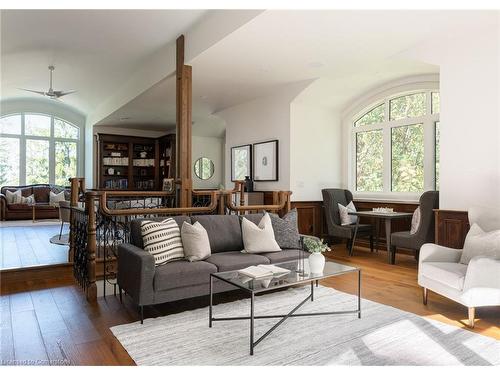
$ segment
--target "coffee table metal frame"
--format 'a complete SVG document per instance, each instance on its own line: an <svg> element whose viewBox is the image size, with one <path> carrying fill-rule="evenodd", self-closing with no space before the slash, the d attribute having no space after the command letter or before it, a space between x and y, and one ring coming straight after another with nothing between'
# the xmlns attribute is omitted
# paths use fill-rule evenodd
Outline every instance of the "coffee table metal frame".
<svg viewBox="0 0 500 375"><path fill-rule="evenodd" d="M254 355L254 348L286 320L292 317L319 316L330 315L353 314L357 313L360 320L361 316L361 268L352 267L352 269L334 274L326 275L320 275L302 280L282 285L276 285L272 287L259 290L255 290L248 288L224 278L216 273L210 274L210 280L209 293L210 297L209 312L209 327L212 327L213 322L218 321L243 320L250 320L250 355ZM320 312L312 313L301 313L295 314L296 311L308 301L314 301L314 284L318 285L319 280L342 275L350 272L358 272L357 310ZM260 293L278 289L284 289L294 285L306 284L310 283L311 288L308 296L288 313L283 315L279 314L275 315L255 315L254 311L255 303L255 296ZM213 317L213 278L223 281L249 293L250 295L250 316L225 317L217 318ZM278 322L267 331L258 339L254 341L254 331L255 319L276 319L281 318Z"/></svg>

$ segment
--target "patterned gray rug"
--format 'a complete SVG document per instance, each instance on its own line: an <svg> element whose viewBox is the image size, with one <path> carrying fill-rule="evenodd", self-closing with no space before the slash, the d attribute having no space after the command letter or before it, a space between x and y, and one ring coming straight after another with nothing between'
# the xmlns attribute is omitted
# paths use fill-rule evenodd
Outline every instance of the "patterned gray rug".
<svg viewBox="0 0 500 375"><path fill-rule="evenodd" d="M146 319L143 326L138 322L114 327L110 329L138 365L500 365L500 341L490 338L367 300L362 300L362 319L358 319L356 314L348 315L290 318L256 347L254 356L249 356L249 321L216 321L212 328L208 328L208 307L153 319ZM309 286L256 297L256 315L286 313L308 294ZM304 305L298 312L315 312L333 310L353 310L356 306L356 297L321 286L315 290L315 300ZM249 315L249 299L214 306L214 316ZM268 329L276 320L256 320L256 339Z"/></svg>

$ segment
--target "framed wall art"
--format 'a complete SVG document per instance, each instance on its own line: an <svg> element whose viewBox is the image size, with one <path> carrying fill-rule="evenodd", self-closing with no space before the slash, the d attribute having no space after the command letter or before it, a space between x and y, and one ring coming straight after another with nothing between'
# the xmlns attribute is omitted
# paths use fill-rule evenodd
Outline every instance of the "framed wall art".
<svg viewBox="0 0 500 375"><path fill-rule="evenodd" d="M253 144L253 161L254 181L278 181L279 171L278 164L279 166L278 153L278 140L272 140Z"/></svg>
<svg viewBox="0 0 500 375"><path fill-rule="evenodd" d="M249 176L252 177L252 146L249 144L245 145L237 146L231 148L231 181L240 181L245 180L245 176Z"/></svg>

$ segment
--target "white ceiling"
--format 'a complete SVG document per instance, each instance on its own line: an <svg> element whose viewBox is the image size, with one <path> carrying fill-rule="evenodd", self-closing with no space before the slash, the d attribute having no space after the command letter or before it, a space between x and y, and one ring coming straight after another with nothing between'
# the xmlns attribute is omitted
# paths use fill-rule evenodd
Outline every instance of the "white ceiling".
<svg viewBox="0 0 500 375"><path fill-rule="evenodd" d="M47 90L49 85L48 65L55 65L54 80L54 90L79 90L76 93L63 98L64 102L87 114L113 93L148 57L194 25L207 12L203 10L1 10L1 78L2 98L35 96L17 89L22 87L37 90Z"/></svg>
<svg viewBox="0 0 500 375"><path fill-rule="evenodd" d="M220 132L223 125L215 114L220 110L258 97L269 95L278 88L292 82L313 79L314 83L301 94L299 100L341 110L355 98L373 87L401 77L439 72L439 67L401 57L403 52L421 43L455 32L474 23L479 24L487 12L460 11L311 11L273 10L262 13L187 63L193 66L193 117L205 130L214 127L214 132ZM156 128L175 123L175 80L171 78L144 93L101 122L113 124L121 117L131 117L129 126L138 128L138 119ZM204 123L203 119L211 114L210 120Z"/></svg>
<svg viewBox="0 0 500 375"><path fill-rule="evenodd" d="M195 134L219 136L224 130L224 122L215 115L220 110L255 98L268 95L278 88L292 82L314 79L314 83L300 96L300 100L340 110L366 90L390 80L405 76L440 72L438 67L402 57L405 51L433 39L440 38L476 24L480 25L489 12L474 11L408 11L272 10L261 13L186 63L193 65L193 117ZM20 94L13 87L42 88L46 86L46 65L53 62L56 66L55 85L58 90L78 89L79 93L67 99L68 103L87 111L111 91L149 55L203 16L203 11L135 11L47 11L41 14L34 11L16 11L2 12L2 30L9 30L9 35L2 34L2 72L7 81L8 95ZM102 120L97 124L160 130L172 128L175 121L175 79L171 76L158 83ZM187 39L187 44L198 41Z"/></svg>

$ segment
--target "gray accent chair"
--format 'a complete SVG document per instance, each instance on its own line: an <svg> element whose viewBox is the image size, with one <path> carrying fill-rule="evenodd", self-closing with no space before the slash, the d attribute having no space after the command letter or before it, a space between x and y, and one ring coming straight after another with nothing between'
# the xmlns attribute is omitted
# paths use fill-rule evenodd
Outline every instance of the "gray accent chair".
<svg viewBox="0 0 500 375"><path fill-rule="evenodd" d="M141 221L146 220L162 221L166 218L144 219L136 219L131 222L131 242L118 245L118 265L117 280L119 287L121 301L123 289L140 308L141 324L143 320L143 307L183 299L207 295L209 294L209 277L211 273L241 269L252 265L267 264L296 260L301 253L306 255L302 249L283 249L279 252L256 254L246 254L241 252L243 245L240 217L235 215L200 215L198 216L181 216L173 217L181 228L183 221L191 223L200 222L207 231L211 247L211 256L203 261L190 262L186 260L175 261L156 267L153 256L144 249L141 232ZM215 293L231 290L236 288L226 283L214 280L213 288ZM262 214L246 215L250 221L257 222L262 218Z"/></svg>
<svg viewBox="0 0 500 375"><path fill-rule="evenodd" d="M395 264L395 260L397 248L402 248L415 251L415 257L418 262L419 256L419 252L422 245L426 243L433 243L435 235L435 216L433 210L439 208L439 191L427 191L422 194L419 200L420 212L420 224L418 229L414 235L410 234L410 231L406 231L396 232L391 234L391 264Z"/></svg>
<svg viewBox="0 0 500 375"><path fill-rule="evenodd" d="M338 206L339 202L342 206L347 206L353 199L353 195L349 190L333 188L328 189L322 189L323 202L327 225L328 235L332 237L342 238L347 240L347 248L351 257L353 254L353 249L354 245L353 240L356 224L346 225L341 225L340 216ZM357 233L357 237L362 236L368 236L370 240L370 248L373 253L374 248L373 242L373 226L370 224L359 224Z"/></svg>

